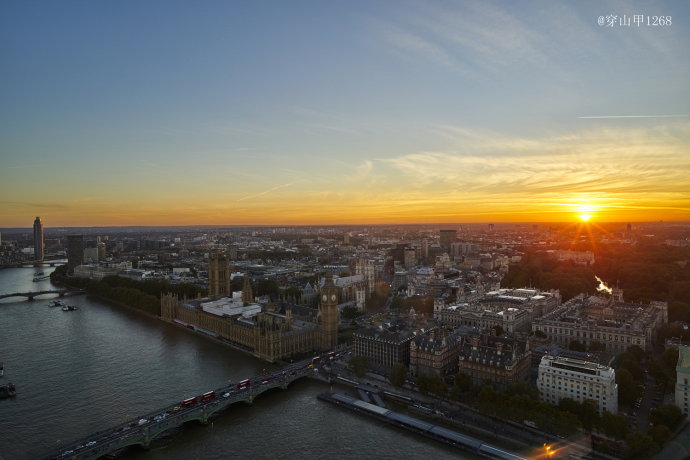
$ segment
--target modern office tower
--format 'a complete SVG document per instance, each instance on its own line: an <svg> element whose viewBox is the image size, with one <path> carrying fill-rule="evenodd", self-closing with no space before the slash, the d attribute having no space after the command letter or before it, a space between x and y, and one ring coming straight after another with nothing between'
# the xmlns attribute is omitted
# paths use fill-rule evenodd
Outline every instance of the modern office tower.
<svg viewBox="0 0 690 460"><path fill-rule="evenodd" d="M417 261L416 252L415 248L405 248L403 254L403 265L407 268L413 267L416 265Z"/></svg>
<svg viewBox="0 0 690 460"><path fill-rule="evenodd" d="M456 242L457 238L457 230L440 230L440 245L445 251L450 251L452 243Z"/></svg>
<svg viewBox="0 0 690 460"><path fill-rule="evenodd" d="M228 254L224 248L212 248L209 253L209 266L208 270L209 286L209 296L213 298L232 296L230 284L231 280Z"/></svg>
<svg viewBox="0 0 690 460"><path fill-rule="evenodd" d="M41 261L44 259L44 244L43 225L41 221L40 217L37 216L34 222L33 226L34 248L34 260Z"/></svg>
<svg viewBox="0 0 690 460"><path fill-rule="evenodd" d="M613 368L595 363L569 358L544 355L540 363L538 373L537 387L540 393L541 400L554 405L558 404L561 399L568 398L581 403L587 400L592 400L597 403L600 415L605 410L614 414L618 412L618 387L615 380L615 372Z"/></svg>
<svg viewBox="0 0 690 460"><path fill-rule="evenodd" d="M67 235L67 254L68 260L67 265L69 274L73 274L76 267L83 264L84 258L84 235Z"/></svg>
<svg viewBox="0 0 690 460"><path fill-rule="evenodd" d="M369 329L357 330L353 335L353 356L367 356L372 364L388 369L392 368L393 364L400 363L409 365L410 361L410 343L415 336L411 331L405 330L393 332L387 330Z"/></svg>
<svg viewBox="0 0 690 460"><path fill-rule="evenodd" d="M429 242L427 239L423 239L421 244L422 258L425 263L429 257Z"/></svg>

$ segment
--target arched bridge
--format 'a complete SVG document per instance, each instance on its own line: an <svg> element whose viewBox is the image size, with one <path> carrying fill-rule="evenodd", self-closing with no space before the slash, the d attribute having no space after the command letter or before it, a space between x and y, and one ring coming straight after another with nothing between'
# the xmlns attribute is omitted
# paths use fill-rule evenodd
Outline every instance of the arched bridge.
<svg viewBox="0 0 690 460"><path fill-rule="evenodd" d="M27 292L20 292L0 295L0 299L8 298L13 297L25 297L29 300L34 300L34 297L41 295L48 294L58 294L60 298L69 295L77 295L86 293L83 289L73 289L71 290L63 289L61 290L50 290Z"/></svg>
<svg viewBox="0 0 690 460"><path fill-rule="evenodd" d="M228 386L216 389L212 397L210 392L197 397L195 402L186 406L182 403L177 403L103 431L93 434L88 437L62 447L60 451L51 455L46 459L57 460L87 460L96 459L132 445L139 445L148 449L153 438L171 429L178 427L187 422L194 421L206 424L211 416L240 401L250 405L256 397L269 390L276 388L287 389L289 384L300 378L311 377L328 381L323 372L315 372L309 359L282 368L272 373L259 376Z"/></svg>
<svg viewBox="0 0 690 460"><path fill-rule="evenodd" d="M54 267L58 265L63 265L68 262L63 258L60 259L50 259L39 261L28 261L12 263L5 264L4 267L9 268L36 267Z"/></svg>

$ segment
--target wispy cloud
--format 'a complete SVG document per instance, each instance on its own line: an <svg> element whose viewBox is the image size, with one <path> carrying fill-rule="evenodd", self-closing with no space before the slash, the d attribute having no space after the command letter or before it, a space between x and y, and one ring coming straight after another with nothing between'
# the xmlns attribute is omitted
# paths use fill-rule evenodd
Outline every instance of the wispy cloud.
<svg viewBox="0 0 690 460"><path fill-rule="evenodd" d="M392 50L404 59L411 59L415 60L420 57L432 63L443 66L458 74L465 76L477 76L474 71L442 44L434 42L418 33L411 31L388 22L379 21L377 28L378 32L381 33L385 41L392 46Z"/></svg>
<svg viewBox="0 0 690 460"><path fill-rule="evenodd" d="M41 209L59 209L64 210L70 207L61 203L41 202L24 202L4 201L0 201L0 205L14 207L18 208Z"/></svg>
<svg viewBox="0 0 690 460"><path fill-rule="evenodd" d="M294 182L290 183L288 183L279 185L258 193L247 195L240 198L236 201L244 201L246 200L255 198L266 195L277 190L285 188L294 185Z"/></svg>
<svg viewBox="0 0 690 460"><path fill-rule="evenodd" d="M493 210L517 204L531 208L551 205L569 197L599 199L618 209L653 208L644 203L656 200L656 205L690 212L690 159L686 153L690 145L690 123L683 123L670 128L664 126L640 129L601 129L541 138L516 138L483 132L479 134L461 129L451 130L447 127L438 128L444 132L453 132L458 140L458 148L454 151L422 152L377 160L374 165L380 168L391 167L400 174L406 199L429 196L438 205L448 200L467 204L477 211L479 202L490 204Z"/></svg>
<svg viewBox="0 0 690 460"><path fill-rule="evenodd" d="M688 118L690 115L684 114L678 115L614 115L592 116L580 116L576 118L583 119L614 119L637 118Z"/></svg>
<svg viewBox="0 0 690 460"><path fill-rule="evenodd" d="M571 80L569 73L553 65L554 61L578 48L569 43L553 44L553 37L542 33L549 29L548 24L540 24L536 27L506 9L488 2L470 2L450 6L424 2L399 15L396 21L372 21L374 34L378 34L395 54L407 59L423 59L447 68L460 75L474 79L497 75L508 68L538 68L540 72L566 80ZM562 16L551 15L550 22L555 30L562 29ZM581 33L589 43L594 41L585 29Z"/></svg>

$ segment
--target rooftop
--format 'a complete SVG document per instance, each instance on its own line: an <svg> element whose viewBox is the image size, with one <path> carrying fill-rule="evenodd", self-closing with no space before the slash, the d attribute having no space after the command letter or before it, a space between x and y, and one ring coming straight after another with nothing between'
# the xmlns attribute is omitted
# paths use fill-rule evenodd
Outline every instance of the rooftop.
<svg viewBox="0 0 690 460"><path fill-rule="evenodd" d="M547 361L552 361L552 364L559 364L577 367L579 368L593 370L602 370L609 369L608 367L597 363L559 356L544 355L542 358L542 363L545 363Z"/></svg>

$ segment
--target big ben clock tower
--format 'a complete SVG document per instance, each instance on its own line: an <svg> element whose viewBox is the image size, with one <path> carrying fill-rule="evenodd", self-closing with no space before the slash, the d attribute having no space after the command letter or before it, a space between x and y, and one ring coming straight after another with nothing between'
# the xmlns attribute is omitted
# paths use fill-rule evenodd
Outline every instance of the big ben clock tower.
<svg viewBox="0 0 690 460"><path fill-rule="evenodd" d="M320 347L324 350L330 350L335 348L337 344L337 338L339 318L338 303L338 290L331 277L327 277L325 283L322 287L320 293L320 304L318 318L320 325Z"/></svg>

